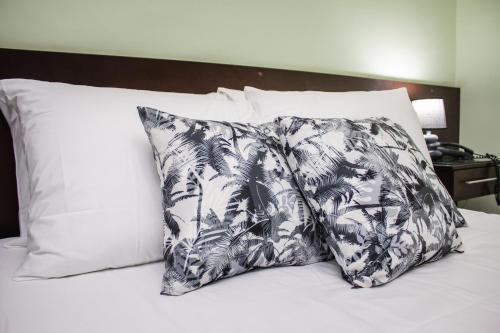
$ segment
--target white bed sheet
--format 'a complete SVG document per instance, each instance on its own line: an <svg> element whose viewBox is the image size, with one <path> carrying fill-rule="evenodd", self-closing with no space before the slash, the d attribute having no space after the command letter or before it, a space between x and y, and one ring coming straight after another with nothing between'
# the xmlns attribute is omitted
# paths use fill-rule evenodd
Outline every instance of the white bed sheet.
<svg viewBox="0 0 500 333"><path fill-rule="evenodd" d="M469 211L462 211L471 227L459 229L465 244L466 253L450 255L440 261L417 268L385 286L371 289L353 289L342 280L338 266L332 262L322 263L301 267L293 267L259 270L217 282L182 296L159 296L163 264L159 263L93 273L60 279L14 282L11 277L25 254L25 249L0 247L0 333L48 332L53 333L96 332L302 332L325 331L330 332L500 332L500 215L491 215ZM1 246L7 240L0 240Z"/></svg>

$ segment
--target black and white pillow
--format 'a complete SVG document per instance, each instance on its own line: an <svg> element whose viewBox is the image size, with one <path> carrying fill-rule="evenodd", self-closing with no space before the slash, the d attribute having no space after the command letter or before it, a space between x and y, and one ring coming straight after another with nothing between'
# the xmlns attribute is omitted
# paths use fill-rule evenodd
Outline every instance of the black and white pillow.
<svg viewBox="0 0 500 333"><path fill-rule="evenodd" d="M139 114L152 146L162 186L165 229L164 250L166 270L164 276L162 294L179 295L196 289L210 282L261 267L311 264L331 258L323 229L316 224L298 189L284 157L281 152L275 124L256 125L187 119L149 108L139 107Z"/></svg>
<svg viewBox="0 0 500 333"><path fill-rule="evenodd" d="M454 226L463 224L464 220L453 201L422 154L402 127L385 118L372 118L356 121L345 119L308 119L293 117L278 118L281 142L291 169L305 198L318 220L328 231L327 241L344 273L344 278L356 287L370 287L387 283L413 267L428 262L437 260L452 251L461 251L462 242Z"/></svg>

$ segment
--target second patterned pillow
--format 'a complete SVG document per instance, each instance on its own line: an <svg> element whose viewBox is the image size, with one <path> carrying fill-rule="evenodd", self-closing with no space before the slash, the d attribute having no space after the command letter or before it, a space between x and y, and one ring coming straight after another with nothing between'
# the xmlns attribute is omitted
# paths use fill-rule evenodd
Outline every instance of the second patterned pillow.
<svg viewBox="0 0 500 333"><path fill-rule="evenodd" d="M293 117L284 117L277 120L280 125L280 138L288 161L300 188L317 219L328 232L328 243L347 280L356 287L370 287L387 283L417 265L437 260L454 250L460 253L462 242L454 226L466 223L452 199L423 155L403 128L386 118L370 118L362 120L338 119L309 119Z"/></svg>
<svg viewBox="0 0 500 333"><path fill-rule="evenodd" d="M163 280L163 294L178 295L191 291L213 281L234 275L260 267L303 265L329 259L330 255L322 230L315 222L309 209L300 193L280 148L275 124L253 125L247 124L196 120L180 117L149 108L139 107L139 114L152 145L155 159L162 186L164 222L165 226L164 253L166 269Z"/></svg>

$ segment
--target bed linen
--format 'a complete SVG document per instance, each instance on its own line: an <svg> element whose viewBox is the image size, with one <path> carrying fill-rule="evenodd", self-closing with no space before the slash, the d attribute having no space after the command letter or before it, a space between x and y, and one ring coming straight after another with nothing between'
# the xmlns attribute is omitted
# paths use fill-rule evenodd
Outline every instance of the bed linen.
<svg viewBox="0 0 500 333"><path fill-rule="evenodd" d="M255 271L208 285L201 289L182 296L160 296L159 291L164 266L161 262L126 268L98 272L60 279L15 282L10 278L21 263L26 250L18 248L2 248L7 239L0 240L0 333L42 332L303 332L323 331L334 332L455 332L500 332L500 216L461 210L470 227L458 229L465 246L465 254L447 256L438 262L423 266L405 274L387 286L368 289L352 289L341 277L340 268L331 261L299 267L274 268Z"/></svg>

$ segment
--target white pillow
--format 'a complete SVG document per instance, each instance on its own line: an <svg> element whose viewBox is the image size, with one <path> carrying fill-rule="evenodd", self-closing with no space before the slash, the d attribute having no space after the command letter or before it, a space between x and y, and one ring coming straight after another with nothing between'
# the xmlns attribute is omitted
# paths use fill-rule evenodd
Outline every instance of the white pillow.
<svg viewBox="0 0 500 333"><path fill-rule="evenodd" d="M162 259L162 236L163 232L160 184L154 165L152 151L141 124L136 107L140 104L158 108L186 117L233 121L250 120L251 114L234 112L234 103L215 94L203 95L154 92L111 88L100 88L29 80L13 79L0 81L0 105L14 133L16 152L24 150L25 156L16 155L17 170L22 169L23 157L26 165L28 196L21 195L19 199L28 200L19 205L29 207L28 238L28 255L16 274L16 278L58 277L109 268L133 265Z"/></svg>
<svg viewBox="0 0 500 333"><path fill-rule="evenodd" d="M17 113L13 112L9 113L3 112L5 117L11 117L8 121L10 126L14 144L14 151L16 163L16 176L18 193L19 213L20 237L15 238L2 245L7 248L14 247L26 247L27 237L28 210L30 201L29 184L24 148L21 144L19 119L17 117ZM230 89L220 87L217 91L217 98L233 102L235 107L240 112L254 112L250 103L246 98L243 90ZM214 98L213 94L209 94Z"/></svg>
<svg viewBox="0 0 500 333"><path fill-rule="evenodd" d="M412 138L427 160L431 161L417 116L411 104L406 88L402 88L391 90L378 91L334 92L306 91L266 91L246 86L244 90L247 98L251 103L260 122L272 121L276 116L294 116L312 118L339 118L362 119L372 117L386 117L401 125Z"/></svg>
<svg viewBox="0 0 500 333"><path fill-rule="evenodd" d="M16 112L11 112L3 111L8 108L4 107L2 109L4 118L5 116L10 127L14 145L14 152L16 163L16 177L18 194L20 237L14 238L2 245L7 248L14 247L26 247L27 238L28 210L30 201L29 184L29 177L27 172L26 159L23 145L21 143L21 130L19 120ZM228 89L226 89L232 91L228 93L222 92L217 92L217 97L211 92L210 97L234 102L237 107L246 112L248 108L249 103L246 99L243 91ZM232 95L234 94L238 95L238 91L240 93L239 100L234 100Z"/></svg>
<svg viewBox="0 0 500 333"><path fill-rule="evenodd" d="M217 92L220 95L233 102L237 104L238 107L246 112L254 112L253 107L249 100L246 98L245 93L243 90L231 89L230 88L218 87Z"/></svg>

